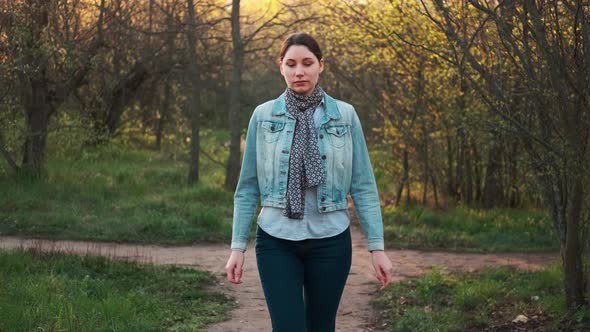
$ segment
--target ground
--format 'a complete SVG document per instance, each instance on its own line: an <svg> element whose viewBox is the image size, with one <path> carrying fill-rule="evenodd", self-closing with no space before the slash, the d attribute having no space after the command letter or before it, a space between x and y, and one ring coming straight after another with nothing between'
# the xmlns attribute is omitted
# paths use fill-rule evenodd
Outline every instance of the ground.
<svg viewBox="0 0 590 332"><path fill-rule="evenodd" d="M156 264L172 264L197 268L209 271L218 277L219 283L216 287L236 299L240 307L233 311L229 320L209 326L208 331L212 332L255 331L271 331L270 322L258 276L255 257L252 247L247 251L242 284L236 285L226 282L224 267L230 252L228 244L214 244L172 247L77 241L55 241L39 239L28 239L0 236L0 248L35 248L39 250L57 250L77 254L89 254ZM485 266L509 265L521 269L535 270L558 260L558 255L552 254L475 254L432 252L424 252L412 250L386 250L394 266L394 283L406 278L420 275L435 265L444 267L450 271L475 271ZM340 305L337 320L337 332L377 331L380 327L375 324L375 316L369 303L371 299L377 295L379 284L374 275L370 254L367 250L365 240L357 223L351 225L353 248L352 266Z"/></svg>

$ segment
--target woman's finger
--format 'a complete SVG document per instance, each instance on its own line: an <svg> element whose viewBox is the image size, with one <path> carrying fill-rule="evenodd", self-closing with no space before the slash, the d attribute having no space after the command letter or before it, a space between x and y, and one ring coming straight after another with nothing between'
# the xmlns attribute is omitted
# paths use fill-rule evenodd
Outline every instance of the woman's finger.
<svg viewBox="0 0 590 332"><path fill-rule="evenodd" d="M392 279L392 273L391 269L387 269L382 267L382 270L384 275L385 283L383 287L384 288L388 286L391 283Z"/></svg>
<svg viewBox="0 0 590 332"><path fill-rule="evenodd" d="M380 267L376 267L375 272L376 270L376 276L377 280L381 283L382 287L381 286L380 290L383 289L383 286L385 282L385 277Z"/></svg>
<svg viewBox="0 0 590 332"><path fill-rule="evenodd" d="M380 290L382 290L386 288L389 282L388 281L386 277L384 276L381 281L381 285Z"/></svg>
<svg viewBox="0 0 590 332"><path fill-rule="evenodd" d="M241 281L242 274L243 270L240 268L236 266L234 276L235 274L235 283L240 283Z"/></svg>
<svg viewBox="0 0 590 332"><path fill-rule="evenodd" d="M233 282L234 278L233 267L227 267L226 270L227 280L231 282Z"/></svg>

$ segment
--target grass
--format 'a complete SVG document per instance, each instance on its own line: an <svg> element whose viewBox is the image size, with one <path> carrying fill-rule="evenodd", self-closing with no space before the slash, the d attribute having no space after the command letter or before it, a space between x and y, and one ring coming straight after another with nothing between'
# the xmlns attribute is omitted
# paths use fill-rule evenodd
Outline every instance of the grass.
<svg viewBox="0 0 590 332"><path fill-rule="evenodd" d="M402 205L398 207L386 207L383 212L384 224L384 237L388 248L405 248L427 250L437 250L471 252L553 252L558 251L558 242L551 227L551 223L546 213L520 209L495 209L487 210L458 207L444 211L434 210L428 207Z"/></svg>
<svg viewBox="0 0 590 332"><path fill-rule="evenodd" d="M0 331L191 331L203 331L207 324L225 319L226 312L235 306L235 302L222 294L209 290L215 279L208 273L181 267L144 265L130 262L114 262L105 258L88 256L79 257L56 253L41 253L33 251L0 251Z"/></svg>
<svg viewBox="0 0 590 332"><path fill-rule="evenodd" d="M222 189L223 169L204 158L200 184L192 186L186 185L187 162L168 151L161 152L134 148L127 145L114 143L94 148L85 148L71 156L55 157L48 161L48 180L32 182L0 175L0 235L18 235L62 239L122 241L138 243L171 244L187 244L195 242L230 241L233 200L233 194Z"/></svg>
<svg viewBox="0 0 590 332"><path fill-rule="evenodd" d="M421 277L390 285L373 303L380 314L380 326L388 331L400 332L405 331L417 332L448 331L555 331L567 327L567 331L587 331L590 326L590 307L581 308L570 321L561 321L565 314L565 298L563 292L562 272L558 264L536 272L519 271L508 267L487 268L477 273L447 273L439 268L435 268ZM524 315L530 320L526 323L517 323L511 322L519 315Z"/></svg>
<svg viewBox="0 0 590 332"><path fill-rule="evenodd" d="M52 141L70 142L62 146L51 145L47 180L38 182L16 181L0 171L0 234L63 239L114 241L176 245L198 242L230 242L234 194L221 188L226 174L224 166L210 160L205 154L222 163L227 157L228 132L220 130L203 130L201 134L202 144L206 153L201 157L200 184L193 186L186 185L187 163L187 140L180 137L165 137L161 152L146 148L154 145L153 138L134 135L125 135L120 139L96 148L78 146L63 137ZM433 210L418 204L384 208L384 234L387 247L470 252L542 252L557 251L557 242L545 213L513 209L494 209L489 211L459 207L444 211Z"/></svg>

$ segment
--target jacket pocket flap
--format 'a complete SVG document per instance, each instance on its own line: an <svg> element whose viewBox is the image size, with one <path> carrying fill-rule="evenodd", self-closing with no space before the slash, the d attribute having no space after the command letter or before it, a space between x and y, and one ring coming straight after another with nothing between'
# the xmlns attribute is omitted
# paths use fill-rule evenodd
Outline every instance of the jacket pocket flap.
<svg viewBox="0 0 590 332"><path fill-rule="evenodd" d="M283 122L266 121L262 121L261 123L261 127L271 132L275 132L280 131L284 128L285 123Z"/></svg>
<svg viewBox="0 0 590 332"><path fill-rule="evenodd" d="M333 126L329 127L326 127L327 134L328 133L337 136L343 136L347 131L347 126Z"/></svg>

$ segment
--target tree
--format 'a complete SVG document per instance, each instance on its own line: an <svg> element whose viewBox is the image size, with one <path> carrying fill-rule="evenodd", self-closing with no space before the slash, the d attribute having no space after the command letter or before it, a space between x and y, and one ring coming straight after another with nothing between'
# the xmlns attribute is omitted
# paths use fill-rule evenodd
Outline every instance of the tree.
<svg viewBox="0 0 590 332"><path fill-rule="evenodd" d="M200 147L199 132L200 128L199 115L200 115L199 108L200 95L199 78L198 60L196 52L196 38L195 31L197 27L193 0L186 0L187 10L187 28L186 33L189 64L189 81L190 83L188 111L189 115L191 132L189 168L188 179L189 184L198 182L199 174L199 155Z"/></svg>
<svg viewBox="0 0 590 332"><path fill-rule="evenodd" d="M7 76L12 78L17 86L15 91L19 105L23 112L25 121L25 138L22 149L22 162L20 166L8 155L6 149L2 148L4 156L16 173L23 173L36 178L42 177L44 173L45 155L49 122L69 96L83 84L91 67L91 61L101 46L101 37L104 9L104 0L100 2L97 21L84 26L80 17L82 5L77 1L70 7L57 1L28 0L23 2L19 1L10 1L2 3L3 24L5 24L7 46L2 57L6 57L12 68ZM82 36L81 29L85 32L96 30L96 33Z"/></svg>
<svg viewBox="0 0 590 332"><path fill-rule="evenodd" d="M302 18L298 18L296 8L306 7L306 4L292 5L283 5L267 18L264 14L259 18L254 20L255 25L250 27L251 32L243 36L241 32L240 0L232 0L231 25L232 55L232 70L231 75L228 120L230 131L230 151L226 169L225 188L233 191L237 185L240 166L240 147L243 124L240 120L241 98L241 86L244 58L246 54L259 52L271 48L291 27L303 22L308 22L314 20L316 16L309 16ZM273 27L280 29L272 31ZM259 21L263 22L259 24L255 24Z"/></svg>
<svg viewBox="0 0 590 332"><path fill-rule="evenodd" d="M438 0L427 3L422 0L424 10L435 25L444 32L452 51L453 61L497 117L495 127L520 139L534 168L535 177L542 192L544 202L550 213L556 233L559 239L564 269L566 303L570 314L586 302L584 297L586 288L582 261L583 245L590 220L590 212L587 208L590 197L588 187L590 181L588 148L590 133L590 14L588 6L580 0L552 2L531 0L491 2L469 1L470 5L478 11L468 22L477 28L471 36L463 37L458 32L464 19L459 19L461 7ZM476 53L475 42L491 43L495 57L490 57L491 63L481 62ZM518 84L511 84L511 70L515 70ZM494 34L494 38L489 38L488 34Z"/></svg>
<svg viewBox="0 0 590 332"><path fill-rule="evenodd" d="M410 201L411 184L421 182L421 201L425 204L431 191L434 198L435 206L439 205L440 164L443 139L444 122L451 112L443 112L455 90L441 93L441 87L450 87L448 76L453 70L436 56L426 50L415 46L421 43L433 43L441 34L428 27L427 21L414 11L415 4L399 1L375 1L359 4L354 1L334 1L330 10L337 13L325 24L338 26L326 34L330 51L334 55L329 58L330 70L338 81L343 81L355 90L350 96L359 96L358 100L353 100L360 110L371 110L361 114L365 126L372 126L377 132L375 142L391 153L391 163L382 166L389 171L388 175L399 177L396 193L395 205L400 203L404 189L406 190L406 201ZM412 175L418 180L413 182Z"/></svg>

